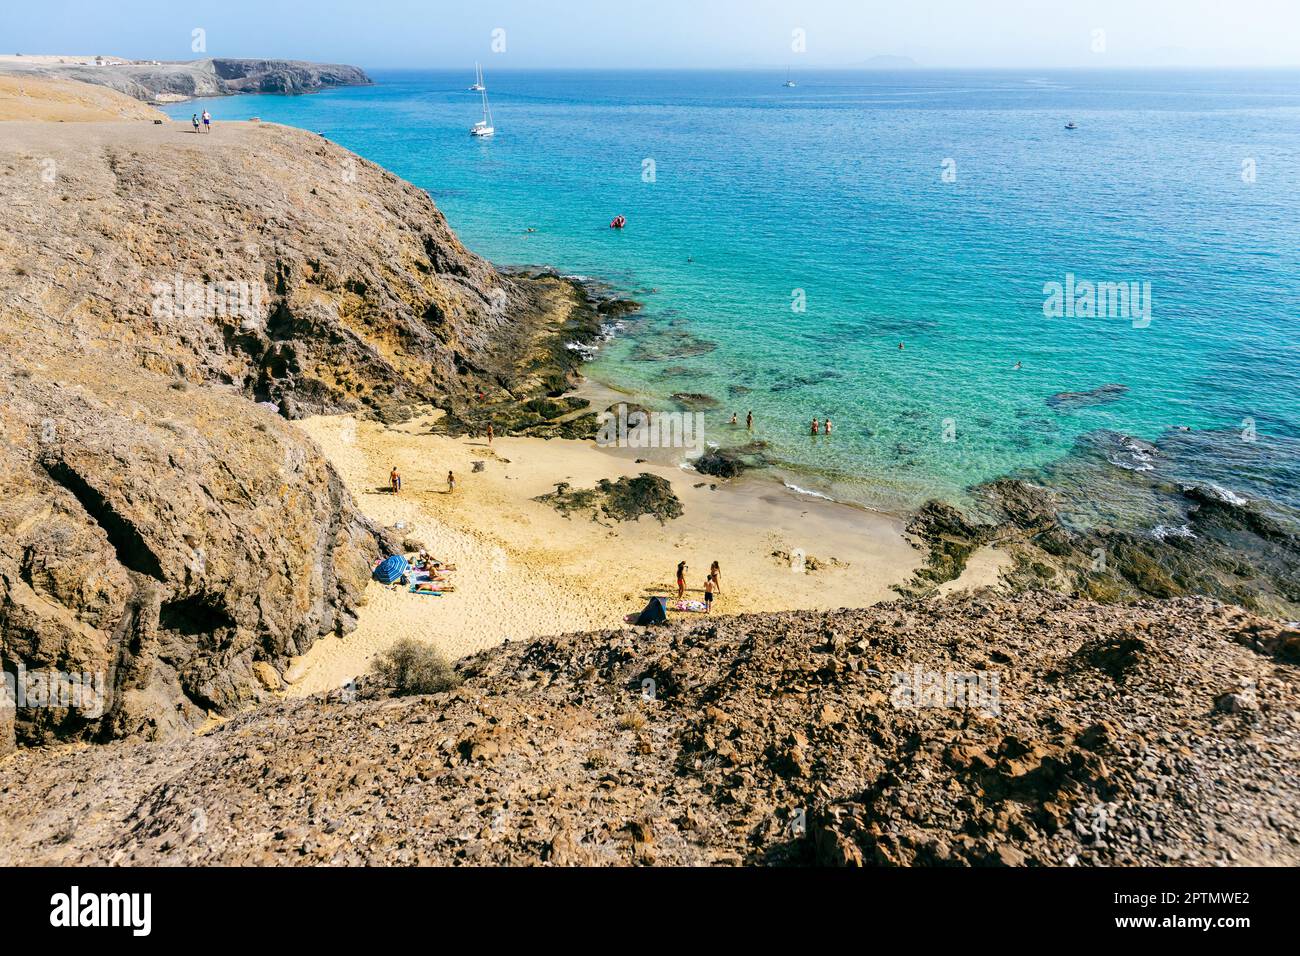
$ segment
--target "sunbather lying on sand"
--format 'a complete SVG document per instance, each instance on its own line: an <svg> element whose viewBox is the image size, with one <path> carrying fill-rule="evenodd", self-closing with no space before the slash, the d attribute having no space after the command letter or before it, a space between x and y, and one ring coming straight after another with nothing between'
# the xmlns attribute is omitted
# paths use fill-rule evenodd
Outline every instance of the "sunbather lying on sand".
<svg viewBox="0 0 1300 956"><path fill-rule="evenodd" d="M438 593L454 591L455 587L454 585L431 582L418 582L411 585L410 591L415 592L434 592Z"/></svg>

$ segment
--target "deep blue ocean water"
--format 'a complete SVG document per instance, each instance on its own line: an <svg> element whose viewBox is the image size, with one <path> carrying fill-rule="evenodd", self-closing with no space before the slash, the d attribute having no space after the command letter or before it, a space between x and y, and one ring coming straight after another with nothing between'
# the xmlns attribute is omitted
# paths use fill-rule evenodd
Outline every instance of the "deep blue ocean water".
<svg viewBox="0 0 1300 956"><path fill-rule="evenodd" d="M723 403L706 421L708 439L726 445L745 438L725 424L731 412L755 411L756 431L797 474L799 485L884 507L907 507L935 495L959 501L972 483L1056 461L1097 428L1155 440L1177 425L1218 434L1179 470L1300 504L1300 72L822 72L796 76L798 87L785 89L783 72L500 72L485 63L497 134L486 142L467 135L480 110L471 70L375 73L376 85L300 97L246 96L179 104L167 111L181 119L206 106L217 121L255 117L317 131L428 190L469 248L501 264L542 265L607 281L647 306L589 366L591 377L630 391L653 407L670 408L672 392L705 392ZM1117 318L1044 316L1044 284L1085 280L1150 283L1150 324ZM1051 395L1114 383L1128 390L1103 404L1047 404ZM834 435L809 438L808 419L830 415ZM616 213L628 217L623 232L607 228ZM791 310L802 289L807 311Z"/></svg>

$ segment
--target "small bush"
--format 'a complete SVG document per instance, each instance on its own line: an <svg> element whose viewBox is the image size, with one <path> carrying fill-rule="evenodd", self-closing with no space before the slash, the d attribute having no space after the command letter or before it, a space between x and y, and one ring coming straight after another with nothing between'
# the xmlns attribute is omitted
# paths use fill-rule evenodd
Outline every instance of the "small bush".
<svg viewBox="0 0 1300 956"><path fill-rule="evenodd" d="M372 671L376 677L393 688L396 695L432 694L454 689L462 680L438 651L430 645L407 638L403 638L381 654L372 664Z"/></svg>
<svg viewBox="0 0 1300 956"><path fill-rule="evenodd" d="M623 714L619 719L617 723L618 729L624 731L637 731L644 727L646 723L645 717L639 712L634 711Z"/></svg>

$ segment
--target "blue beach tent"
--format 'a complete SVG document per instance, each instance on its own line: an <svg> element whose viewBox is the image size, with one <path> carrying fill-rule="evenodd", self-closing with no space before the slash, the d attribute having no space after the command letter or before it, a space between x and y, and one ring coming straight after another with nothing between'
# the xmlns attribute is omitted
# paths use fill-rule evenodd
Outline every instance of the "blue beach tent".
<svg viewBox="0 0 1300 956"><path fill-rule="evenodd" d="M668 623L665 598L656 596L651 598L649 602L635 621L636 625L643 626Z"/></svg>
<svg viewBox="0 0 1300 956"><path fill-rule="evenodd" d="M400 555L394 555L387 558L376 567L373 573L374 578L384 584L390 584L398 580L409 567L407 559Z"/></svg>

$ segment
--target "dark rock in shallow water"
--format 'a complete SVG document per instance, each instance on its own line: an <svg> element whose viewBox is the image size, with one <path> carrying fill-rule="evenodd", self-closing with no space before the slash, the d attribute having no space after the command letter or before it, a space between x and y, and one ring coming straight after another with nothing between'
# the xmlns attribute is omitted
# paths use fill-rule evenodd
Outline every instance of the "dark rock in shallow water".
<svg viewBox="0 0 1300 956"><path fill-rule="evenodd" d="M1103 404L1119 400L1128 390L1128 386L1116 383L1110 383L1085 392L1060 392L1045 399L1048 406L1066 411Z"/></svg>
<svg viewBox="0 0 1300 956"><path fill-rule="evenodd" d="M597 312L603 317L609 318L627 316L635 313L640 310L641 304L635 300L615 298L599 301L596 305Z"/></svg>
<svg viewBox="0 0 1300 956"><path fill-rule="evenodd" d="M960 573L969 554L982 544L994 543L1013 558L1014 565L1002 574L1004 584L1016 590L1048 586L1070 590L1098 600L1119 601L1203 594L1287 620L1300 618L1300 537L1284 504L1254 501L1211 483L1190 484L1170 483L1153 464L1144 470L1107 467L1126 438L1103 432L1081 436L1074 453L1044 471L1037 480L1003 479L971 489L981 515L978 520L947 505L929 504L913 519L912 529L931 549L930 563L902 593L925 593ZM1166 469L1174 466L1170 440L1149 444L1132 440L1133 451ZM1190 461L1204 468L1204 446L1195 447Z"/></svg>
<svg viewBox="0 0 1300 956"><path fill-rule="evenodd" d="M683 392L678 392L671 396L672 400L687 411L702 411L716 409L721 403L712 396L703 393Z"/></svg>
<svg viewBox="0 0 1300 956"><path fill-rule="evenodd" d="M729 451L712 449L693 461L693 466L698 473L724 478L733 478L739 476L747 467L743 461Z"/></svg>
<svg viewBox="0 0 1300 956"><path fill-rule="evenodd" d="M743 446L721 449L711 449L691 463L697 472L721 478L733 478L752 468L760 468L772 463L766 452L769 446L766 441L756 440Z"/></svg>

